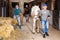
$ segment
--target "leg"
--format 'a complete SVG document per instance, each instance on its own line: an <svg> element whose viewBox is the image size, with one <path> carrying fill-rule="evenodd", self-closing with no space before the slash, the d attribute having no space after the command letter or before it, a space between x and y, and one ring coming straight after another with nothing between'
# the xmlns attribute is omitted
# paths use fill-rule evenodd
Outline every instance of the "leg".
<svg viewBox="0 0 60 40"><path fill-rule="evenodd" d="M42 26L43 38L45 38L45 21L42 21Z"/></svg>
<svg viewBox="0 0 60 40"><path fill-rule="evenodd" d="M48 32L48 28L49 26L48 21L46 21L45 32Z"/></svg>
<svg viewBox="0 0 60 40"><path fill-rule="evenodd" d="M35 32L36 24L35 26L36 22L36 20L37 19L33 18L33 33L35 33Z"/></svg>
<svg viewBox="0 0 60 40"><path fill-rule="evenodd" d="M42 21L42 31L44 35L45 33L45 21Z"/></svg>
<svg viewBox="0 0 60 40"><path fill-rule="evenodd" d="M17 16L18 23L20 30L21 28L20 16Z"/></svg>
<svg viewBox="0 0 60 40"><path fill-rule="evenodd" d="M16 16L14 14L13 18L16 19Z"/></svg>
<svg viewBox="0 0 60 40"><path fill-rule="evenodd" d="M48 31L49 24L48 21L46 21L45 32L46 35L49 36Z"/></svg>
<svg viewBox="0 0 60 40"><path fill-rule="evenodd" d="M29 22L29 15L25 15L28 16L26 18L26 22Z"/></svg>
<svg viewBox="0 0 60 40"><path fill-rule="evenodd" d="M37 31L39 34L40 23L40 21L38 17L37 19Z"/></svg>
<svg viewBox="0 0 60 40"><path fill-rule="evenodd" d="M17 16L14 15L13 17L16 21ZM15 24L13 24L15 30L17 28Z"/></svg>

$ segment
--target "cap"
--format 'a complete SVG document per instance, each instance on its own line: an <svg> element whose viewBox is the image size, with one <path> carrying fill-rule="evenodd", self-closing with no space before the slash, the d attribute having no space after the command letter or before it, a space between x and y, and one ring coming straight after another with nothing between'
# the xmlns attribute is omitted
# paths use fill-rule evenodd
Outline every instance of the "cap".
<svg viewBox="0 0 60 40"><path fill-rule="evenodd" d="M47 4L43 4L43 6L47 6Z"/></svg>

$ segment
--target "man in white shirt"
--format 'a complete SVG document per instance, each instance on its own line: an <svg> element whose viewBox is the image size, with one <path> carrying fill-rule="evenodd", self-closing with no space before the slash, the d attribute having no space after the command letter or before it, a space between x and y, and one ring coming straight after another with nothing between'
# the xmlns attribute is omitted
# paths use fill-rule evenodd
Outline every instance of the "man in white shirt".
<svg viewBox="0 0 60 40"><path fill-rule="evenodd" d="M36 3L32 8L31 11L31 15L33 19L33 33L35 33L36 31L35 32L36 27L36 23L38 19L39 21L39 17L40 9L38 5L37 7ZM39 25L37 28L37 32L38 32L39 32Z"/></svg>

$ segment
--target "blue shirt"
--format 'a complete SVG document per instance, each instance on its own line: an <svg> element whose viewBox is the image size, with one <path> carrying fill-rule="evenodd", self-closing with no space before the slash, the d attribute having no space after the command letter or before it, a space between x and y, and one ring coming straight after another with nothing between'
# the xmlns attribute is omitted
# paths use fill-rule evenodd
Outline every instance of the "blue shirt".
<svg viewBox="0 0 60 40"><path fill-rule="evenodd" d="M16 9L15 7L14 11L14 15L19 15L21 13L21 9L20 8Z"/></svg>

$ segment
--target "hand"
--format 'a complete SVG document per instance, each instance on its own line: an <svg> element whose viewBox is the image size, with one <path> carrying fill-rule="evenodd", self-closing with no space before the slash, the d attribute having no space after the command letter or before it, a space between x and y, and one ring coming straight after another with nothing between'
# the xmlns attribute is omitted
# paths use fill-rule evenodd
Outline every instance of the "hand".
<svg viewBox="0 0 60 40"><path fill-rule="evenodd" d="M22 14L23 13L18 14L21 16Z"/></svg>
<svg viewBox="0 0 60 40"><path fill-rule="evenodd" d="M47 16L50 17L50 15Z"/></svg>

